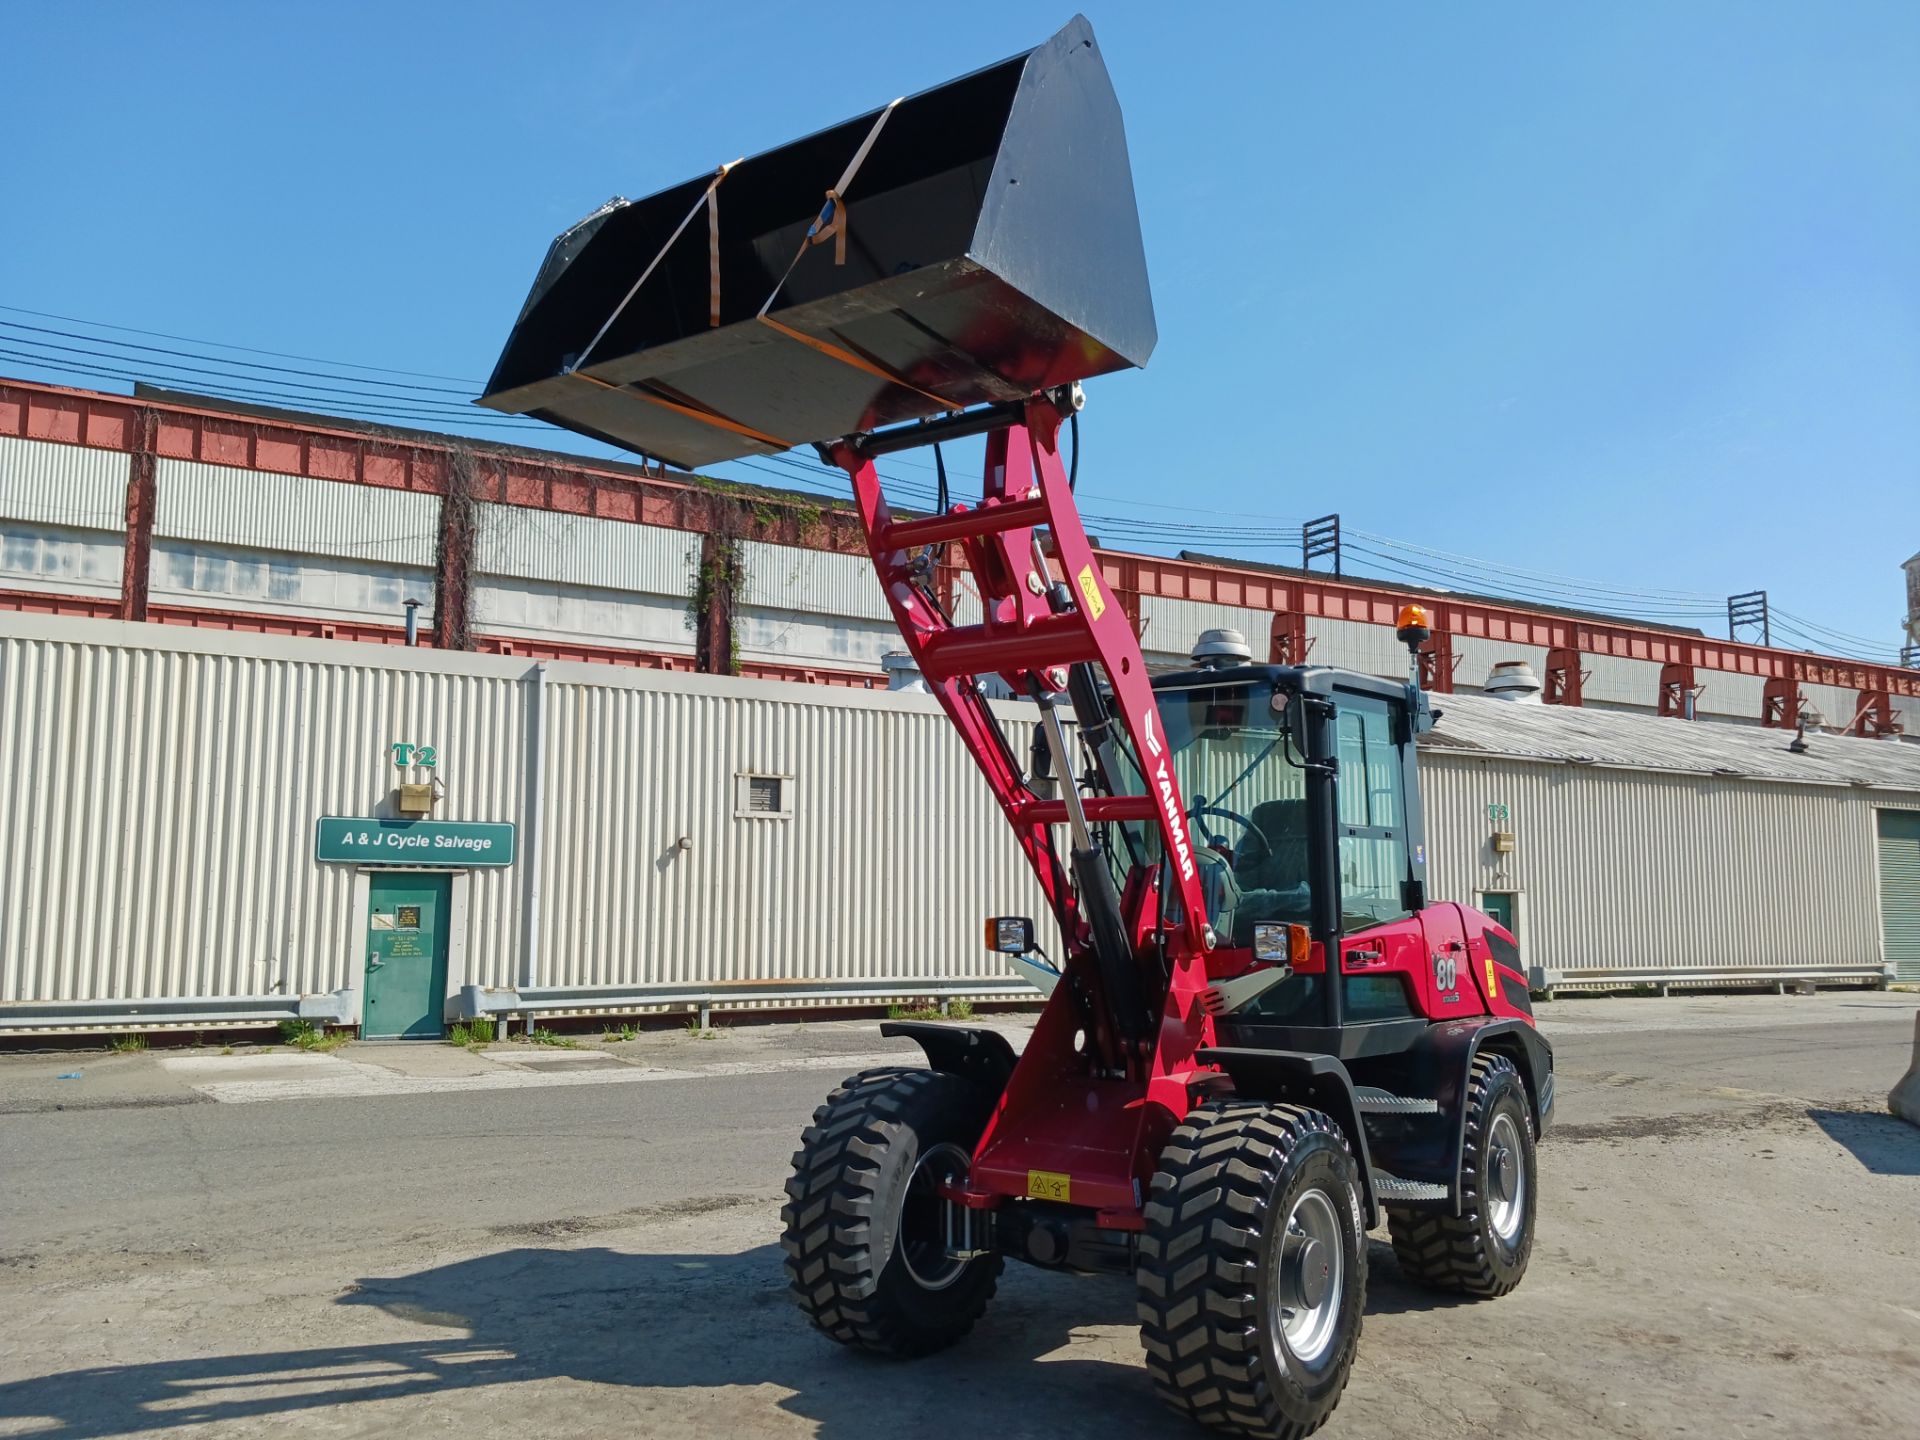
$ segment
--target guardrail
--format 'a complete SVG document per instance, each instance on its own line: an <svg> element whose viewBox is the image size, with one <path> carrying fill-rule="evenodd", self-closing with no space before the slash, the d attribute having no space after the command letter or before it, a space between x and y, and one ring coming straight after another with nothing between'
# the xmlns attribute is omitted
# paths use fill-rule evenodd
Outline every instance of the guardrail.
<svg viewBox="0 0 1920 1440"><path fill-rule="evenodd" d="M353 991L341 990L318 996L277 995L16 1002L0 1003L0 1035L119 1031L150 1031L191 1028L223 1028L271 1025L303 1018L319 1025L345 1025L358 1023Z"/></svg>
<svg viewBox="0 0 1920 1440"><path fill-rule="evenodd" d="M609 987L521 987L517 989L464 986L457 999L457 1018L523 1015L570 1015L614 1014L653 1010L681 1010L697 1014L699 1026L707 1028L714 1010L778 1007L796 1009L826 1004L862 1003L871 1005L925 999L945 1004L957 998L1036 1002L1044 998L1036 988L1017 978L962 977L763 981L716 984L700 982L649 986Z"/></svg>
<svg viewBox="0 0 1920 1440"><path fill-rule="evenodd" d="M1536 966L1529 969L1529 989L1535 994L1550 997L1558 990L1585 989L1623 989L1652 986L1664 997L1673 989L1733 989L1764 986L1785 994L1789 985L1867 986L1883 989L1896 978L1893 965L1876 962L1844 965L1818 964L1759 967L1731 966L1665 967L1608 967L1562 970Z"/></svg>

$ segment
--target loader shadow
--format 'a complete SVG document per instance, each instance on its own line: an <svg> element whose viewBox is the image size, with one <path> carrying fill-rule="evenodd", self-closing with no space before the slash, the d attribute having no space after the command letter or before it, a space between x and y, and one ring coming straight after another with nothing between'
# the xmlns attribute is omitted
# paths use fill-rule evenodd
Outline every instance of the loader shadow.
<svg viewBox="0 0 1920 1440"><path fill-rule="evenodd" d="M1920 1129L1893 1115L1841 1110L1808 1109L1807 1115L1830 1138L1845 1148L1870 1172L1881 1175L1920 1176Z"/></svg>
<svg viewBox="0 0 1920 1440"><path fill-rule="evenodd" d="M365 1279L334 1302L383 1312L362 1343L79 1369L0 1385L0 1431L56 1440L159 1433L222 1423L265 1429L312 1410L350 1410L419 1398L446 1403L461 1392L559 1380L622 1388L619 1433L729 1436L753 1431L749 1407L767 1405L814 1423L819 1440L867 1440L878 1430L904 1436L947 1434L960 1428L1005 1439L1195 1434L1160 1406L1139 1358L1133 1285L1126 1278L1082 1278L1009 1266L993 1303L973 1334L949 1352L907 1363L846 1351L811 1330L790 1301L776 1245L733 1254L632 1254L603 1249L512 1249L403 1276ZM1401 1282L1389 1249L1374 1242L1369 1314L1435 1308L1448 1299ZM361 1424L409 1429L417 1408L363 1415ZM420 1327L420 1337L390 1340L393 1319ZM514 1396L523 1416L531 1396Z"/></svg>
<svg viewBox="0 0 1920 1440"><path fill-rule="evenodd" d="M756 1429L739 1407L765 1404L813 1422L820 1440L867 1440L879 1430L904 1436L951 1433L964 1413L966 1429L1006 1437L1134 1434L1160 1408L1132 1343L1134 1292L1128 1280L1077 1279L1010 1267L985 1318L962 1345L922 1361L898 1362L846 1351L810 1329L789 1299L776 1245L734 1254L635 1255L603 1249L513 1249L400 1277L366 1279L336 1302L385 1312L369 1335L392 1335L391 1317L422 1327L421 1338L81 1369L0 1385L0 1431L56 1440L154 1433L225 1422L264 1428L314 1409L362 1407L417 1397L445 1400L467 1390L563 1380L621 1387L619 1433L733 1435ZM366 1415L362 1421L408 1429L421 1412L410 1408ZM712 1395L735 1388L763 1390L764 1399Z"/></svg>

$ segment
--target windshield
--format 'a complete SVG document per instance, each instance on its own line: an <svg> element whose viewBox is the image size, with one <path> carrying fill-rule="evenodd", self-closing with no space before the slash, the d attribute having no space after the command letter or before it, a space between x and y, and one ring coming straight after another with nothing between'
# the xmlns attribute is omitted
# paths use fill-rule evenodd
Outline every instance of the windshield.
<svg viewBox="0 0 1920 1440"><path fill-rule="evenodd" d="M1236 946L1250 945L1255 922L1309 922L1305 775L1298 746L1287 731L1285 711L1275 713L1273 687L1242 683L1225 686L1196 686L1155 692L1175 770L1187 807L1189 835L1200 866L1200 881L1211 923ZM1127 826L1136 852L1150 862L1159 859L1158 829L1151 822Z"/></svg>

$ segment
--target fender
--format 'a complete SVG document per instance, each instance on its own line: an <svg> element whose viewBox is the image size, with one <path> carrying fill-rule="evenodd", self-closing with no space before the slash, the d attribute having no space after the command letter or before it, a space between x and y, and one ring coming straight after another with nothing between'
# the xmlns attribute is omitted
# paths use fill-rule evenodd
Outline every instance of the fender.
<svg viewBox="0 0 1920 1440"><path fill-rule="evenodd" d="M1200 1049L1195 1057L1200 1063L1217 1065L1228 1075L1237 1094L1254 1099L1308 1104L1326 1113L1344 1132L1352 1149L1359 1173L1369 1230L1381 1221L1366 1133L1359 1116L1351 1078L1343 1062L1332 1056L1303 1052L1226 1047Z"/></svg>
<svg viewBox="0 0 1920 1440"><path fill-rule="evenodd" d="M899 1022L883 1022L880 1028L882 1036L910 1038L920 1045L932 1070L958 1075L990 1093L996 1100L1004 1092L1017 1060L1013 1050L1005 1035L989 1029L932 1022Z"/></svg>
<svg viewBox="0 0 1920 1440"><path fill-rule="evenodd" d="M1452 1188L1456 1215L1462 1202L1461 1173L1464 1163L1466 1116L1465 1096L1474 1059L1483 1048L1494 1048L1513 1059L1521 1076L1537 1138L1544 1137L1553 1113L1554 1086L1551 1046L1527 1020L1509 1017L1474 1017L1432 1026L1409 1057L1438 1082L1433 1089L1420 1092L1436 1094L1450 1119ZM1518 1045L1509 1043L1509 1037L1517 1037Z"/></svg>

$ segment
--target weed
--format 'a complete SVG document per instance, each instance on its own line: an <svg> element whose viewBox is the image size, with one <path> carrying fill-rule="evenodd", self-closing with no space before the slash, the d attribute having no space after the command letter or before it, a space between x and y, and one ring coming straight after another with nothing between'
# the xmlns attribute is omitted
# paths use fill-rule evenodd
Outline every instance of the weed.
<svg viewBox="0 0 1920 1440"><path fill-rule="evenodd" d="M220 1052L223 1055L231 1055L235 1053L233 1046L229 1044L223 1046Z"/></svg>
<svg viewBox="0 0 1920 1440"><path fill-rule="evenodd" d="M622 1024L617 1030L609 1026L603 1030L602 1040L606 1043L611 1043L632 1041L638 1038L639 1032L633 1024Z"/></svg>
<svg viewBox="0 0 1920 1440"><path fill-rule="evenodd" d="M344 1030L331 1033L305 1019L280 1021L279 1030L283 1043L308 1052L327 1053L349 1042L353 1036Z"/></svg>
<svg viewBox="0 0 1920 1440"><path fill-rule="evenodd" d="M533 1044L562 1048L578 1048L578 1041L571 1036L561 1035L544 1028L536 1028L529 1038Z"/></svg>
<svg viewBox="0 0 1920 1440"><path fill-rule="evenodd" d="M143 1052L147 1049L147 1041L144 1035L129 1033L112 1037L108 1042L108 1048L114 1053L122 1054Z"/></svg>
<svg viewBox="0 0 1920 1440"><path fill-rule="evenodd" d="M446 1036L446 1043L459 1048L469 1048L493 1043L495 1036L495 1021L485 1017L453 1025Z"/></svg>
<svg viewBox="0 0 1920 1440"><path fill-rule="evenodd" d="M889 1007L887 1018L897 1020L908 1020L971 1019L974 1013L973 1001L962 999L956 999L946 1003L944 1010L938 1002L929 1002L911 1006L894 1005Z"/></svg>

